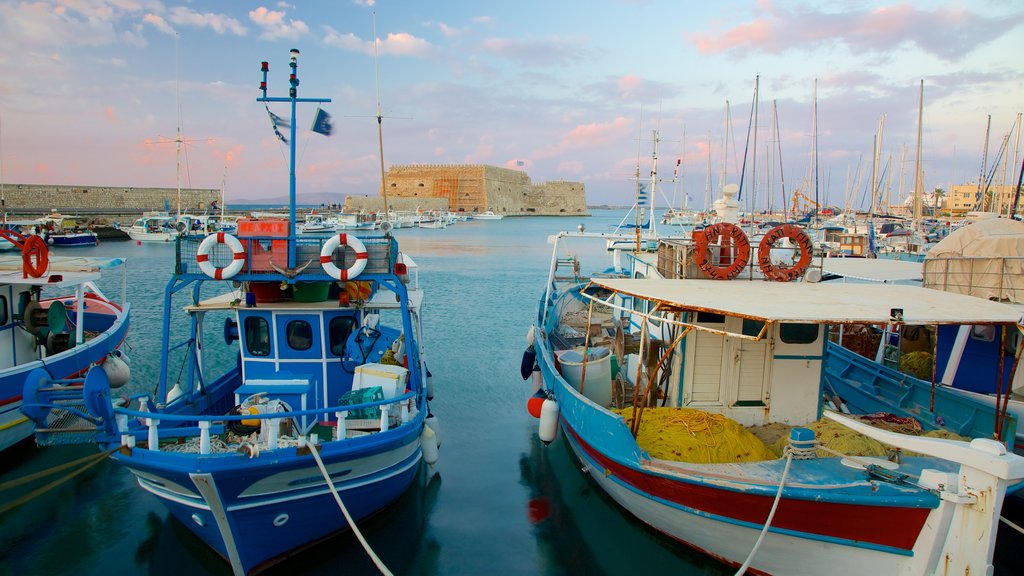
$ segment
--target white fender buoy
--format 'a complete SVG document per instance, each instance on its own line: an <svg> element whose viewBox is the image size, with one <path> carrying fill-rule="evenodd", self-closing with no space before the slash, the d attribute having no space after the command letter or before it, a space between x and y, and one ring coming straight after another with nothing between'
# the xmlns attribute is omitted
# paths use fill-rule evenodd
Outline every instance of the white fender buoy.
<svg viewBox="0 0 1024 576"><path fill-rule="evenodd" d="M557 431L559 411L557 401L549 398L542 403L539 427L539 437L546 445L555 439Z"/></svg>
<svg viewBox="0 0 1024 576"><path fill-rule="evenodd" d="M433 380L432 375L428 369L426 378L427 384L427 397L428 401L433 400L434 396Z"/></svg>
<svg viewBox="0 0 1024 576"><path fill-rule="evenodd" d="M534 394L542 388L543 382L542 375L540 370L536 370L532 372L532 383L533 387L532 392Z"/></svg>
<svg viewBox="0 0 1024 576"><path fill-rule="evenodd" d="M526 338L527 346L535 344L535 327L531 326L527 334Z"/></svg>
<svg viewBox="0 0 1024 576"><path fill-rule="evenodd" d="M108 355L104 360L101 365L109 380L111 389L119 388L128 382L130 378L130 367L122 357L123 353L116 351Z"/></svg>
<svg viewBox="0 0 1024 576"><path fill-rule="evenodd" d="M425 419L425 424L431 429L434 434L437 446L439 448L441 447L442 443L440 432L439 419L433 414L428 412L428 416Z"/></svg>
<svg viewBox="0 0 1024 576"><path fill-rule="evenodd" d="M436 438L433 431L430 427L425 425L421 433L420 438L421 449L423 454L423 459L431 466L437 462L439 457Z"/></svg>

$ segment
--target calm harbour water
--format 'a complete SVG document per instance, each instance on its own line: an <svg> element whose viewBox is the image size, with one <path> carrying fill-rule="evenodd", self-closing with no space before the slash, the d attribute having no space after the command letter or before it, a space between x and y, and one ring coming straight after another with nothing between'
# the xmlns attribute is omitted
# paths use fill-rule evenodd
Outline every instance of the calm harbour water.
<svg viewBox="0 0 1024 576"><path fill-rule="evenodd" d="M392 507L359 525L370 543L393 573L434 575L667 573L676 574L732 574L728 568L649 531L618 508L580 473L578 463L560 439L544 448L537 438L536 423L524 409L531 385L519 376L520 360L550 262L548 235L585 224L589 231L609 231L626 212L598 210L590 218L511 218L461 223L444 230L398 230L399 246L420 264L419 282L426 292L424 311L425 342L436 391L432 411L440 418L443 444L438 465L422 469L421 481ZM0 518L0 574L88 575L93 574L230 574L229 565L182 526L122 468L104 462ZM133 319L128 341L133 373L130 393L152 389L158 371L163 291L172 269L174 246L111 241L98 247L63 251L67 254L126 257ZM270 574L334 573L371 574L377 572L354 537L345 532L269 570ZM0 460L0 484L95 452L95 446L36 447L29 442ZM120 294L120 277L102 284L109 295ZM0 496L13 500L46 480Z"/></svg>

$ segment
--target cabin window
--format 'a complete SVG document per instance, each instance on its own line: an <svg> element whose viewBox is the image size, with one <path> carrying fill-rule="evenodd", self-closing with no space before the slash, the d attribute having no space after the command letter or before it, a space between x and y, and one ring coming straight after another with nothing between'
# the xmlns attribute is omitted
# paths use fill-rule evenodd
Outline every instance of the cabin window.
<svg viewBox="0 0 1024 576"><path fill-rule="evenodd" d="M765 323L757 320L745 319L743 321L742 331L743 335L748 336L755 337L759 335Z"/></svg>
<svg viewBox="0 0 1024 576"><path fill-rule="evenodd" d="M293 320L286 325L286 336L288 344L292 349L300 351L309 349L312 345L313 334L312 333L312 328L308 322L303 320Z"/></svg>
<svg viewBox="0 0 1024 576"><path fill-rule="evenodd" d="M253 356L268 356L270 353L270 336L269 325L266 319L258 317L250 317L245 319L244 326L246 345L248 353Z"/></svg>
<svg viewBox="0 0 1024 576"><path fill-rule="evenodd" d="M784 343L791 344L809 344L815 342L818 336L818 327L816 324L802 323L783 323L780 327L780 338Z"/></svg>
<svg viewBox="0 0 1024 576"><path fill-rule="evenodd" d="M721 314L717 314L708 312L698 312L696 322L698 323L721 324L725 322L725 316Z"/></svg>
<svg viewBox="0 0 1024 576"><path fill-rule="evenodd" d="M996 337L996 327L993 325L972 325L971 337L972 339L984 342L993 342Z"/></svg>
<svg viewBox="0 0 1024 576"><path fill-rule="evenodd" d="M9 316L8 301L6 296L0 296L0 325L6 325L9 320Z"/></svg>
<svg viewBox="0 0 1024 576"><path fill-rule="evenodd" d="M343 356L345 344L355 325L355 318L351 316L339 316L330 320L328 328L331 353L336 356Z"/></svg>

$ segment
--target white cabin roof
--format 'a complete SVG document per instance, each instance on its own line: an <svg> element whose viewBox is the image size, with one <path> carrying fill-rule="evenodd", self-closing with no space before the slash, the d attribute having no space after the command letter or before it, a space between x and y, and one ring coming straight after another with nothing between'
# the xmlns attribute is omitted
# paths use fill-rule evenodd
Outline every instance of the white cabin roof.
<svg viewBox="0 0 1024 576"><path fill-rule="evenodd" d="M888 282L922 280L923 276L923 264L919 262L904 261L884 259L827 257L823 259L822 268L824 273L837 275L853 279L884 283Z"/></svg>
<svg viewBox="0 0 1024 576"><path fill-rule="evenodd" d="M828 324L835 323L860 323L881 324L890 322L893 309L901 309L904 324L985 324L1018 323L1022 314L1012 306L983 299L914 286L886 284L864 284L740 281L594 278L592 283L625 295L633 296L687 310L702 311L769 321Z"/></svg>

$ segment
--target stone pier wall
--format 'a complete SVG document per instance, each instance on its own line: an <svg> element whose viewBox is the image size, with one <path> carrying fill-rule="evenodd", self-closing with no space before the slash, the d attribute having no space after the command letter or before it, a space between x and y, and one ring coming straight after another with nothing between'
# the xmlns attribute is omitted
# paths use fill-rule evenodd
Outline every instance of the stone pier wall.
<svg viewBox="0 0 1024 576"><path fill-rule="evenodd" d="M67 213L82 211L107 214L134 213L150 210L164 210L177 211L177 188L152 188L12 184L5 184L3 188L6 208L9 213L45 213L52 209ZM201 212L214 201L219 201L221 191L214 189L181 189L181 209L192 213Z"/></svg>

